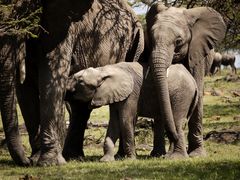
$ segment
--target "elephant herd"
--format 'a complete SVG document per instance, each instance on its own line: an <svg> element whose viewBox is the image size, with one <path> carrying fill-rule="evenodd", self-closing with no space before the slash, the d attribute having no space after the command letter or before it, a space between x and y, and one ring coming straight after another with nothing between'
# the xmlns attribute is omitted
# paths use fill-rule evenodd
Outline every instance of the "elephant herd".
<svg viewBox="0 0 240 180"><path fill-rule="evenodd" d="M230 65L232 73L235 74L237 74L237 69L235 65L235 59L236 59L234 54L226 53L220 54L222 53L216 52L215 51L213 57L213 61L210 71L210 75L213 75L217 73L217 72L221 73L221 65L225 66L229 66Z"/></svg>
<svg viewBox="0 0 240 180"><path fill-rule="evenodd" d="M154 118L154 145L151 155L156 156L165 155L170 158L193 157L207 155L203 146L202 124L203 112L203 78L209 71L213 61L213 49L224 39L226 28L223 19L219 13L208 7L199 7L191 9L167 7L160 2L153 3L146 16L147 25L145 36L141 25L133 11L125 0L71 0L47 1L42 0L42 6L41 25L44 29L36 39L28 39L23 41L18 38L4 35L0 37L0 109L9 152L14 161L19 165L25 166L36 164L40 166L51 165L60 165L71 159L80 159L84 157L83 146L84 134L91 111L95 108L106 104L110 104L110 120L104 144L104 155L100 161L114 161L114 148L116 140L120 139L118 155L130 158L136 158L134 143L134 127L137 114L143 116ZM26 126L32 151L31 158L26 158L19 134L16 112L16 95ZM64 109L67 100L71 114L70 124L63 144L61 130L64 126ZM189 130L188 135L188 149L186 146L183 129L183 124L188 121ZM165 130L170 142L170 148L166 155L164 135ZM24 77L21 66L25 59L25 81L20 83L20 77Z"/></svg>

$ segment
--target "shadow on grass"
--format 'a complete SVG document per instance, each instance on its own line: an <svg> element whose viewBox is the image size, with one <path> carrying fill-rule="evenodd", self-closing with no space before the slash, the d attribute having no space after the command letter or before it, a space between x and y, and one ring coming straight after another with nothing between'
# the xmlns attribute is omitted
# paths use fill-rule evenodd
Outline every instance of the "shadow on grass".
<svg viewBox="0 0 240 180"><path fill-rule="evenodd" d="M212 159L210 158L194 159L189 158L184 160L165 160L161 158L152 158L146 155L138 156L138 160L132 161L120 161L109 163L100 163L96 161L101 157L99 156L86 156L86 162L69 163L63 166L23 168L17 170L14 166L14 164L10 161L1 160L0 163L7 167L8 166L7 170L3 172L2 177L8 178L6 177L18 176L20 177L27 174L45 179L114 179L181 179L229 179L240 179L240 160L238 159L231 160L227 159Z"/></svg>
<svg viewBox="0 0 240 180"><path fill-rule="evenodd" d="M236 177L240 177L240 166L239 162L229 162L227 161L219 162L197 163L199 164L195 165L186 161L181 161L178 163L172 163L168 166L164 166L157 162L149 165L146 167L140 167L137 169L138 173L137 176L142 178L151 179L163 177L171 177L171 179L177 178L190 179L210 179L218 177L218 179L224 178L224 177L228 180L229 176ZM132 173L135 171L136 173L136 168L129 168L127 173L129 177L133 177L137 174ZM230 172L233 170L236 170L236 172L232 172L234 175L232 176Z"/></svg>
<svg viewBox="0 0 240 180"><path fill-rule="evenodd" d="M6 166L13 167L18 165L15 163L14 162L12 159L0 159L0 167L2 166Z"/></svg>
<svg viewBox="0 0 240 180"><path fill-rule="evenodd" d="M204 128L214 129L212 130L221 128L223 129L227 129L231 128L229 129L236 127L234 126L239 126L240 124L240 122L236 121L228 122L218 122L214 121L216 122L210 122L204 123L203 127L204 125Z"/></svg>
<svg viewBox="0 0 240 180"><path fill-rule="evenodd" d="M163 161L155 159L156 160L134 161L130 162L110 163L98 163L94 168L89 166L82 167L82 172L88 172L86 173L81 173L81 179L128 179L126 178L133 179L192 179L240 179L240 165L239 161L220 160L200 161L194 162L190 159L186 160L172 161ZM80 174L80 172L76 172L75 168L73 168L74 174L72 174L74 179L74 175ZM88 170L83 170L86 168Z"/></svg>
<svg viewBox="0 0 240 180"><path fill-rule="evenodd" d="M99 160L101 159L102 155L98 156L94 156L94 155L92 156L85 156L83 161L78 161L81 162L100 162ZM137 155L137 159L140 160L155 159L156 159L158 158L152 157L149 155ZM127 158L123 158L121 159L117 159L116 162L118 161L122 161L127 160ZM162 157L158 157L159 159L163 159Z"/></svg>

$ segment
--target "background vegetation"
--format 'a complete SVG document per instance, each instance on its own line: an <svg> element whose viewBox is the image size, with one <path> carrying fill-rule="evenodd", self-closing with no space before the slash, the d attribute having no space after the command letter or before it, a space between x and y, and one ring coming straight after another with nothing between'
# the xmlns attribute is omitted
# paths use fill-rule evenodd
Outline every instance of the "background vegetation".
<svg viewBox="0 0 240 180"><path fill-rule="evenodd" d="M0 0L0 36L6 34L22 36L29 35L33 37L37 37L39 28L40 15L42 10L41 5L41 0ZM225 0L223 1L215 0L163 0L162 1L165 5L170 6L191 8L199 6L208 6L212 7L222 14L227 25L227 32L226 37L221 47L223 49L233 49L237 50L240 46L240 0ZM127 0L132 7L147 6L149 7L155 0ZM144 23L144 16L140 16L143 23Z"/></svg>
<svg viewBox="0 0 240 180"><path fill-rule="evenodd" d="M152 148L152 139L151 120L139 119L136 131L136 143L138 159L134 161L130 160L122 160L110 163L102 163L98 161L103 153L102 146L106 130L105 126L108 121L108 108L107 106L94 110L91 116L87 131L85 135L84 149L86 157L85 162L71 161L64 166L44 167L30 167L26 168L18 167L13 163L7 150L6 146L3 142L4 136L1 122L0 125L0 179L78 179L124 179L128 180L135 179L208 179L218 179L216 180L226 179L231 180L240 179L240 94L240 80L239 78L240 72L238 68L238 78L235 82L228 81L226 77L229 70L227 69L220 75L205 78L204 115L203 124L204 122L204 137L209 136L204 143L208 153L208 156L204 158L191 158L183 160L169 160L162 158L150 158L149 155ZM28 136L25 130L20 112L19 117L20 121L22 138L28 155L30 155L30 148L28 142ZM217 134L213 132L228 132L230 133ZM66 115L66 120L69 118Z"/></svg>
<svg viewBox="0 0 240 180"><path fill-rule="evenodd" d="M39 32L39 29L40 15L42 11L41 5L39 0L0 0L0 37L6 35L11 35L21 37L19 38L26 37L37 37Z"/></svg>
<svg viewBox="0 0 240 180"><path fill-rule="evenodd" d="M195 7L204 6L208 6L213 8L219 12L224 18L225 21L227 25L227 31L226 36L220 48L218 49L224 50L222 49L226 50L230 49L239 50L240 46L240 0L220 0L222 1L216 0L162 0L163 3L168 6L181 7L191 8ZM150 7L153 2L158 1L156 0L128 0L129 4L133 7L141 7L146 6ZM143 16L140 16L144 23L144 21Z"/></svg>

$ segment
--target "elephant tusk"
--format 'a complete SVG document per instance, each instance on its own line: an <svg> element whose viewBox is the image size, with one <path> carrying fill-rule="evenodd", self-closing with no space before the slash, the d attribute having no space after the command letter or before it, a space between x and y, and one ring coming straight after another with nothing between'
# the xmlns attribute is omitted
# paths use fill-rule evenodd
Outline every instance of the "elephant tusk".
<svg viewBox="0 0 240 180"><path fill-rule="evenodd" d="M25 63L25 59L23 58L19 63L19 69L20 83L23 84L26 76L26 70Z"/></svg>
<svg viewBox="0 0 240 180"><path fill-rule="evenodd" d="M145 77L143 78L146 79L147 79L148 75L150 71L150 66L148 66Z"/></svg>

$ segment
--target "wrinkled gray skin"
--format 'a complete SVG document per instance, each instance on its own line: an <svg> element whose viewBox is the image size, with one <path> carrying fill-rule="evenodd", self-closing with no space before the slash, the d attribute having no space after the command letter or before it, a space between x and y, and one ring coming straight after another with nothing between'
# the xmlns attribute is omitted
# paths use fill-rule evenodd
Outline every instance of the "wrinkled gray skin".
<svg viewBox="0 0 240 180"><path fill-rule="evenodd" d="M158 111L158 102L155 97L157 95L152 76L147 64L140 64L136 62L130 63L125 62L97 68L90 68L80 71L69 78L67 89L72 92L71 93L72 98L90 102L90 107L97 107L110 104L110 120L104 144L104 155L101 159L101 161L114 161L114 146L118 138L122 139L119 147L123 146L123 154L119 155L131 158L136 158L134 139L134 126L137 115L156 119L155 120L154 129L154 147L153 152L161 153L161 155L165 154L164 127L164 123ZM169 87L169 91L177 132L179 135L179 140L176 142L171 142L171 149L168 155L170 158L176 156L180 158L188 156L186 149L183 127L184 123L190 118L197 102L198 94L196 82L183 65L178 64L170 66L167 79ZM161 146L157 147L160 142Z"/></svg>
<svg viewBox="0 0 240 180"><path fill-rule="evenodd" d="M231 68L233 74L237 74L237 70L235 64L235 55L233 54L229 54L225 53L221 55L221 54L217 52L214 57L212 66L211 67L211 74L215 74L219 71L220 75L221 73L221 65L228 66L229 66L230 64Z"/></svg>
<svg viewBox="0 0 240 180"><path fill-rule="evenodd" d="M4 35L0 37L0 108L3 125L4 130L8 148L11 156L15 163L22 166L26 166L30 164L29 159L25 155L23 146L21 140L18 127L18 122L16 106L16 88L20 81L20 68L19 70L20 64L24 61L25 55L25 47L24 40L13 36Z"/></svg>
<svg viewBox="0 0 240 180"><path fill-rule="evenodd" d="M149 41L148 43L150 51L150 56L149 60L158 94L159 108L161 115L166 123L166 127L170 132L170 137L173 141L177 141L180 135L177 132L174 122L173 113L170 102L166 73L167 68L173 63L182 63L190 72L196 81L199 91L199 101L188 126L190 130L188 136L189 145L188 150L190 156L204 156L206 153L203 146L202 127L203 105L203 77L210 69L212 62L212 55L209 54L212 49L224 38L226 29L224 22L220 14L210 8L205 7L201 7L190 9L172 7L168 8L159 2L158 3L153 4L146 16L147 26L147 33Z"/></svg>
<svg viewBox="0 0 240 180"><path fill-rule="evenodd" d="M91 112L87 104L76 100L69 102L72 112L72 117L69 129L64 146L63 153L61 145L62 137L63 136L59 135L64 128L64 100L67 76L84 68L101 66L127 60L132 61L137 61L142 52L144 47L142 27L134 13L124 0L69 0L47 1L43 0L43 12L41 24L46 31L42 32L39 38L27 42L27 52L26 65L27 69L26 80L22 87L23 92L32 92L26 93L22 100L25 104L32 104L25 110L27 122L35 121L33 129L37 129L40 123L41 129L41 141L40 150L32 158L39 165L45 165L64 164L66 159L76 159L84 156L83 149L83 141L86 124ZM39 137L34 130L35 138ZM40 157L38 156L40 151Z"/></svg>

